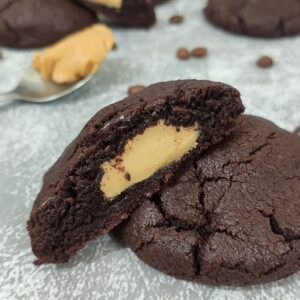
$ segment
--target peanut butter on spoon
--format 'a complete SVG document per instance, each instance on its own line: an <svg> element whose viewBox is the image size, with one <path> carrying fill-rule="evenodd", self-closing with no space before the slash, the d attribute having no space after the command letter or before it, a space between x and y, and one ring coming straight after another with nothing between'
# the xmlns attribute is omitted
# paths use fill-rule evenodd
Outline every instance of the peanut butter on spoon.
<svg viewBox="0 0 300 300"><path fill-rule="evenodd" d="M51 46L36 54L33 60L33 66L41 75L44 80L53 81L59 84L66 84L75 82L97 71L104 60L112 49L115 42L112 32L107 26L100 24L96 24L76 33L72 34Z"/></svg>

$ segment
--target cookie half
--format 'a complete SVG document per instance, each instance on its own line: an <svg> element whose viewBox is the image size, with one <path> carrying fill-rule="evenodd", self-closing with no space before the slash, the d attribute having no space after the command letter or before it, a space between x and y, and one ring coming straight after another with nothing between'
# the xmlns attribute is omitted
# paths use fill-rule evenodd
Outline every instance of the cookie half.
<svg viewBox="0 0 300 300"><path fill-rule="evenodd" d="M284 0L286 1L276 0L209 0L205 12L208 19L214 24L224 29L235 33L260 37L277 37L295 35L300 34L300 1L296 0Z"/></svg>
<svg viewBox="0 0 300 300"><path fill-rule="evenodd" d="M242 116L237 130L225 141L214 148L207 151L200 159L189 162L179 170L174 178L160 191L144 202L132 215L127 223L120 228L123 238L139 258L151 266L170 275L187 280L191 280L213 285L231 285L240 286L275 281L297 272L300 267L300 138L283 130L266 120L251 116Z"/></svg>
<svg viewBox="0 0 300 300"><path fill-rule="evenodd" d="M37 0L0 0L0 45L18 48L24 48L41 47L52 44L69 34L77 31L97 22L97 16L88 9L77 3L71 0L49 0L45 1Z"/></svg>
<svg viewBox="0 0 300 300"><path fill-rule="evenodd" d="M38 263L48 262L57 263L66 261L89 241L107 232L129 216L133 210L154 193L160 190L161 185L169 180L177 168L191 155L198 154L211 145L217 143L235 127L236 119L243 110L239 92L230 86L220 83L192 80L185 80L153 84L143 91L105 108L98 112L86 125L82 131L49 171L45 175L42 189L33 206L28 226L33 252L38 258Z"/></svg>

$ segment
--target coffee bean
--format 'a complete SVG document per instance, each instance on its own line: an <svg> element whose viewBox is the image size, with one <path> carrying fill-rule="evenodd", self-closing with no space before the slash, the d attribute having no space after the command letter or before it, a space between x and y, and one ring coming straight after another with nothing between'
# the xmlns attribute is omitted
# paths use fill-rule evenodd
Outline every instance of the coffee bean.
<svg viewBox="0 0 300 300"><path fill-rule="evenodd" d="M272 58L268 56L264 56L260 57L257 61L257 65L262 68L268 68L272 66L273 66L274 63Z"/></svg>
<svg viewBox="0 0 300 300"><path fill-rule="evenodd" d="M117 43L114 43L112 49L113 50L117 50L118 48L118 47Z"/></svg>
<svg viewBox="0 0 300 300"><path fill-rule="evenodd" d="M198 48L194 48L191 52L191 55L194 57L202 57L206 56L208 52L207 49L208 48L202 47L196 47Z"/></svg>
<svg viewBox="0 0 300 300"><path fill-rule="evenodd" d="M184 17L180 15L172 15L174 16L170 17L169 22L172 24L179 24L183 22L184 21Z"/></svg>
<svg viewBox="0 0 300 300"><path fill-rule="evenodd" d="M131 95L136 94L144 90L145 88L145 86L141 85L135 85L128 88L128 95Z"/></svg>
<svg viewBox="0 0 300 300"><path fill-rule="evenodd" d="M184 48L180 48L178 49L176 54L179 59L184 60L188 59L190 56L190 51L189 53L188 49Z"/></svg>

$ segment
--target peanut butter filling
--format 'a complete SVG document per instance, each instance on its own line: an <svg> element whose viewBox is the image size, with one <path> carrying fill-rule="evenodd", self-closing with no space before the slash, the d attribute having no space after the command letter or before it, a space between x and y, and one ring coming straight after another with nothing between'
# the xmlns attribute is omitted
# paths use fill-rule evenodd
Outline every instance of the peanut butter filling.
<svg viewBox="0 0 300 300"><path fill-rule="evenodd" d="M189 127L178 127L171 125L167 125L164 120L160 120L156 125L148 128L141 134L137 135L126 143L123 153L111 160L103 163L100 167L104 173L101 179L100 188L106 198L111 199L118 195L130 187L150 177L158 171L174 162L179 160L187 153L196 146L200 131L199 127L197 123Z"/></svg>
<svg viewBox="0 0 300 300"><path fill-rule="evenodd" d="M86 0L89 2L103 5L111 8L120 9L122 6L123 0Z"/></svg>

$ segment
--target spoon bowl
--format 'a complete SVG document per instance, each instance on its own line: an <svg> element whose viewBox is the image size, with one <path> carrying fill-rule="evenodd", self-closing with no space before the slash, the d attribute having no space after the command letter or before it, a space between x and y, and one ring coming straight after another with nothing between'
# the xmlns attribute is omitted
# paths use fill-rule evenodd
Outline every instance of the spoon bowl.
<svg viewBox="0 0 300 300"><path fill-rule="evenodd" d="M66 95L71 93L80 88L88 82L92 78L94 74L88 76L79 81L72 84L57 84L53 82L49 81L44 81L36 70L29 66L25 71L21 79L18 84L13 91L6 93L0 95L0 102L5 101L11 101L18 100L38 103L54 101Z"/></svg>

